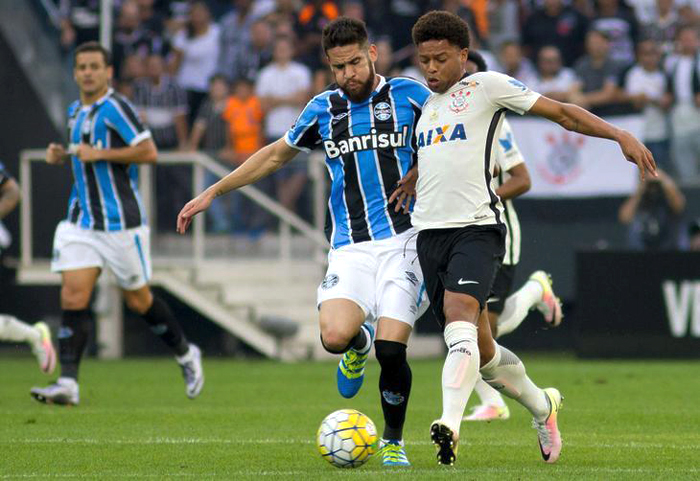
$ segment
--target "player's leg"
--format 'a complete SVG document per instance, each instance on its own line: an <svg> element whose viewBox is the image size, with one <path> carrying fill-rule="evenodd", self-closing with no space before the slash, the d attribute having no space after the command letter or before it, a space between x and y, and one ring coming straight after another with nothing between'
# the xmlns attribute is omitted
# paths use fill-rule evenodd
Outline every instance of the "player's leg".
<svg viewBox="0 0 700 481"><path fill-rule="evenodd" d="M4 341L28 343L31 347L33 353L36 357L42 371L49 374L53 372L56 364L56 354L52 344L50 331L45 322L39 322L31 325L24 322L11 315L0 314L0 340Z"/></svg>
<svg viewBox="0 0 700 481"><path fill-rule="evenodd" d="M561 439L557 425L557 415L561 405L561 396L555 388L541 389L534 384L527 375L523 363L516 355L493 340L489 327L487 315L484 311L480 317L479 324L479 346L482 354L480 374L487 383L507 396L515 400L528 409L533 415L533 426L537 429L542 455L545 461L552 463L558 459L561 448Z"/></svg>
<svg viewBox="0 0 700 481"><path fill-rule="evenodd" d="M332 250L329 254L329 265L325 278L318 287L317 296L321 342L325 350L334 354L342 354L336 373L337 386L340 394L346 398L351 398L358 392L363 383L365 366L374 338L374 327L366 319L375 317L375 301L374 282L376 270L376 262L371 253L373 242L363 242Z"/></svg>
<svg viewBox="0 0 700 481"><path fill-rule="evenodd" d="M498 323L497 337L507 334L515 330L523 321L532 307L537 308L544 316L546 322L555 328L561 323L562 317L561 303L554 293L550 276L543 271L539 270L534 272L523 286L515 293L508 297Z"/></svg>
<svg viewBox="0 0 700 481"><path fill-rule="evenodd" d="M150 251L150 231L147 225L114 233L100 233L101 248L107 264L114 274L120 287L128 308L141 316L149 326L152 332L158 336L170 349L181 367L186 386L186 395L192 399L198 396L204 384L204 376L201 363L201 352L197 346L188 342L179 323L168 305L162 298L153 294L148 284L152 274Z"/></svg>
<svg viewBox="0 0 700 481"><path fill-rule="evenodd" d="M62 271L61 305L62 311L62 323L58 334L59 348L59 358L61 365L61 374L56 383L44 388L33 388L30 392L33 397L41 402L72 405L78 404L79 400L78 374L81 359L87 345L93 326L93 319L89 307L90 299L101 270L97 267L89 267L80 269ZM90 247L86 246L84 254L89 257Z"/></svg>

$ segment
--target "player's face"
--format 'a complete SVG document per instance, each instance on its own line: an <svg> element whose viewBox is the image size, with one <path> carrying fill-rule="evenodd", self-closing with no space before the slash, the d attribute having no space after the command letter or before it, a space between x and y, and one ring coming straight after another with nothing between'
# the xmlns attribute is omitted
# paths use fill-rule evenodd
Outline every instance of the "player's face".
<svg viewBox="0 0 700 481"><path fill-rule="evenodd" d="M106 65L103 55L99 52L83 52L78 54L75 62L74 73L74 77L82 95L93 95L101 92L107 89L112 77L112 67Z"/></svg>
<svg viewBox="0 0 700 481"><path fill-rule="evenodd" d="M461 49L457 46L450 43L446 40L430 40L419 44L417 49L419 64L428 85L431 90L437 93L444 93L457 82L462 77L468 54L468 49Z"/></svg>
<svg viewBox="0 0 700 481"><path fill-rule="evenodd" d="M353 102L361 102L368 98L373 88L375 80L375 74L374 63L377 58L376 45L371 45L366 49L357 44L349 45L331 48L327 52L328 61L336 83Z"/></svg>

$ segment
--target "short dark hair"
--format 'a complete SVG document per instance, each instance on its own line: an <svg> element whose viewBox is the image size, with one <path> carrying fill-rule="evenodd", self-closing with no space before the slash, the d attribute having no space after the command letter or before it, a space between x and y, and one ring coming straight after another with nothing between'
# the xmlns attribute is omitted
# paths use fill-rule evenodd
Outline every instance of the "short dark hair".
<svg viewBox="0 0 700 481"><path fill-rule="evenodd" d="M329 49L355 44L357 44L361 47L367 46L368 40L368 34L365 23L363 21L346 17L339 17L324 27L322 34L322 44L323 50L327 53Z"/></svg>
<svg viewBox="0 0 700 481"><path fill-rule="evenodd" d="M469 50L468 55L467 62L473 62L477 67L477 72L483 72L488 71L486 62L484 58L478 51L474 50Z"/></svg>
<svg viewBox="0 0 700 481"><path fill-rule="evenodd" d="M95 41L89 41L81 44L77 47L74 53L73 59L74 61L74 66L77 62L77 58L80 53L93 52L97 52L101 53L105 62L106 66L112 66L112 57L110 51L108 50L99 43Z"/></svg>
<svg viewBox="0 0 700 481"><path fill-rule="evenodd" d="M417 46L424 42L432 40L445 40L461 49L469 48L470 42L470 32L468 24L457 15L444 11L431 11L420 17L413 27L412 32L413 43Z"/></svg>

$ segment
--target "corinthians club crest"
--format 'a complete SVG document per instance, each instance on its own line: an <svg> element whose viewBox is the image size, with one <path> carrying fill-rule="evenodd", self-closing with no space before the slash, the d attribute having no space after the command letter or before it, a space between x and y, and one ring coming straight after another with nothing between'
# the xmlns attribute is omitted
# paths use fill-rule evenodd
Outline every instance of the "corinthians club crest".
<svg viewBox="0 0 700 481"><path fill-rule="evenodd" d="M541 175L545 179L550 183L560 185L569 183L578 178L582 171L580 150L585 142L585 137L581 135L564 132L560 134L550 134L546 136L546 141L549 146L549 150L544 161L538 164L537 168Z"/></svg>
<svg viewBox="0 0 700 481"><path fill-rule="evenodd" d="M472 94L470 90L466 92L462 89L450 95L452 99L449 109L453 112L457 114L467 109L468 105L467 101L467 97Z"/></svg>

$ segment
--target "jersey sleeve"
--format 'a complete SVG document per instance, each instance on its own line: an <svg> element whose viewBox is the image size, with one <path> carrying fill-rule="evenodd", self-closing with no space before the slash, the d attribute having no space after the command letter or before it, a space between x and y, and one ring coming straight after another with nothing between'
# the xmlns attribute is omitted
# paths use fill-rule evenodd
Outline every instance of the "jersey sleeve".
<svg viewBox="0 0 700 481"><path fill-rule="evenodd" d="M111 96L105 103L105 121L108 126L115 130L122 139L128 145L133 146L146 139L151 138L151 134L149 130L144 127L133 107L129 102L122 98L115 96Z"/></svg>
<svg viewBox="0 0 700 481"><path fill-rule="evenodd" d="M504 119L502 124L498 142L496 160L501 169L506 172L518 165L524 163L524 159L516 141L509 123L507 119Z"/></svg>
<svg viewBox="0 0 700 481"><path fill-rule="evenodd" d="M325 112L314 97L306 106L295 122L284 136L285 142L292 147L305 152L309 152L319 145L322 140L320 133L320 121L321 117Z"/></svg>
<svg viewBox="0 0 700 481"><path fill-rule="evenodd" d="M505 108L513 111L521 115L528 112L541 95L531 90L524 84L518 80L507 75L495 72L480 73L479 77L483 83L487 97L491 104L499 108Z"/></svg>

